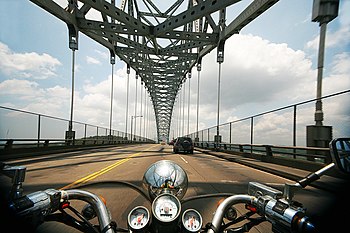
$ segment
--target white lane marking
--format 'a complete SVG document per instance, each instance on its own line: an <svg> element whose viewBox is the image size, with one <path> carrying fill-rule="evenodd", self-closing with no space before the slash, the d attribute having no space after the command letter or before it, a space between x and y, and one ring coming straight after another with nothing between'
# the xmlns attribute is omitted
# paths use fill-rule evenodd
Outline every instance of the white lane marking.
<svg viewBox="0 0 350 233"><path fill-rule="evenodd" d="M181 155L180 158L187 164L188 164L188 160L187 162Z"/></svg>

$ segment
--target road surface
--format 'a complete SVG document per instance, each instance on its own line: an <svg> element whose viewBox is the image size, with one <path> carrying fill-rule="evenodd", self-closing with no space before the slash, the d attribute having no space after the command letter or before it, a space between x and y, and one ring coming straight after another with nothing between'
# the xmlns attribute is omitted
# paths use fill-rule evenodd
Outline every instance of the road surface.
<svg viewBox="0 0 350 233"><path fill-rule="evenodd" d="M102 181L127 181L140 187L144 187L142 183L143 175L147 168L153 163L159 160L171 160L179 164L187 172L189 183L188 189L184 198L202 194L217 193L225 193L246 194L249 181L260 182L282 190L285 183L294 183L294 182L268 173L206 154L195 151L195 154L173 154L171 146L155 144L120 146L107 148L86 150L42 156L29 159L22 159L7 162L14 165L26 165L27 171L24 186L24 193L28 193L49 188L62 189L73 188L77 186ZM126 219L130 210L139 205L144 205L150 210L152 205L136 191L118 184L110 183L83 188L105 198L113 219L117 222L118 227L127 227ZM318 222L325 214L325 206L331 205L333 198L332 193L308 187L296 194L294 199L304 204L309 215ZM198 200L184 204L182 209L195 208L202 214L204 224L211 221L215 209L220 198ZM78 232L74 229L60 224L50 222L40 226L37 232ZM249 232L271 232L271 224L265 222ZM78 209L82 208L83 204L72 202ZM244 206L238 206L239 213L245 212Z"/></svg>

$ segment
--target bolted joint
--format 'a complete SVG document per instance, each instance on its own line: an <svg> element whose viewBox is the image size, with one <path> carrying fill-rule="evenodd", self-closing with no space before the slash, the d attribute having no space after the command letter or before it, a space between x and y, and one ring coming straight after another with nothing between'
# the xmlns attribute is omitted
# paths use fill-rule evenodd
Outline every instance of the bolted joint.
<svg viewBox="0 0 350 233"><path fill-rule="evenodd" d="M71 24L67 24L69 35L69 48L73 50L78 50L78 31L75 27L75 26Z"/></svg>
<svg viewBox="0 0 350 233"><path fill-rule="evenodd" d="M202 60L203 59L199 58L197 64L197 70L198 72L201 71L202 63L201 65Z"/></svg>
<svg viewBox="0 0 350 233"><path fill-rule="evenodd" d="M127 64L127 74L130 74L130 66L131 65Z"/></svg>
<svg viewBox="0 0 350 233"><path fill-rule="evenodd" d="M113 66L115 63L116 59L114 51L110 50L110 62Z"/></svg>
<svg viewBox="0 0 350 233"><path fill-rule="evenodd" d="M221 41L220 41L217 47L217 61L218 63L222 63L224 60L224 50L225 40Z"/></svg>
<svg viewBox="0 0 350 233"><path fill-rule="evenodd" d="M321 125L324 123L322 123L324 119L324 116L322 108L322 103L319 99L317 102L316 100L316 105L315 118L316 125Z"/></svg>
<svg viewBox="0 0 350 233"><path fill-rule="evenodd" d="M315 114L315 119L316 123L319 122L320 122L322 126L322 122L324 119L324 115L322 111L320 110L321 111L316 111Z"/></svg>

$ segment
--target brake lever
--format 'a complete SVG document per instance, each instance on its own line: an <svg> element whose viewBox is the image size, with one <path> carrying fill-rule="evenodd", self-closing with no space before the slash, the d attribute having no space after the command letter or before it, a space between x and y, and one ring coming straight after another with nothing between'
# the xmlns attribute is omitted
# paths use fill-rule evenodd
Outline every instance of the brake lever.
<svg viewBox="0 0 350 233"><path fill-rule="evenodd" d="M221 226L220 231L221 232L226 229L230 226L234 224L238 223L244 220L248 219L254 214L256 213L252 211L250 211L246 213L245 214L238 217L234 220L233 220L228 223Z"/></svg>

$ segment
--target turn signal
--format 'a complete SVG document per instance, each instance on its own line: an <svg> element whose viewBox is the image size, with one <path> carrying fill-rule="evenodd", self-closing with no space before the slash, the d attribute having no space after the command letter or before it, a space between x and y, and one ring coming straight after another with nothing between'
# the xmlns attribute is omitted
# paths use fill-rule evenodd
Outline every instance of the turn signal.
<svg viewBox="0 0 350 233"><path fill-rule="evenodd" d="M99 197L104 204L106 205L106 200L103 196L99 196Z"/></svg>
<svg viewBox="0 0 350 233"><path fill-rule="evenodd" d="M245 207L246 209L251 211L255 213L257 212L257 208L255 206L248 204L246 204Z"/></svg>

